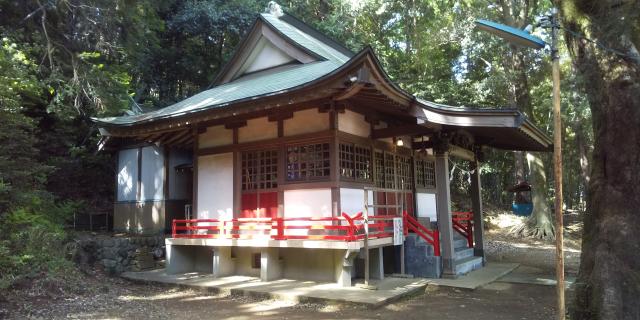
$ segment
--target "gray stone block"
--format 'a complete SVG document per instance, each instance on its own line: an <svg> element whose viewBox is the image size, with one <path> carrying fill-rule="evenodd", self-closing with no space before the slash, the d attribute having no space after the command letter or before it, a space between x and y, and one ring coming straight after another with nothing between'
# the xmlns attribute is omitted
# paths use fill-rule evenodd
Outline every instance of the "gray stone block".
<svg viewBox="0 0 640 320"><path fill-rule="evenodd" d="M116 261L109 259L103 259L102 261L102 265L106 268L108 269L113 268L116 266Z"/></svg>

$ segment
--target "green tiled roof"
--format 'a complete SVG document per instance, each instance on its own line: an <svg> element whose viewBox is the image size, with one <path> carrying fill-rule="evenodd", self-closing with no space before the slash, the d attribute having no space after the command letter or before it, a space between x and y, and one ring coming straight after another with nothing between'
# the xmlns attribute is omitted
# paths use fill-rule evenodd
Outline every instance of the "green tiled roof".
<svg viewBox="0 0 640 320"><path fill-rule="evenodd" d="M251 74L202 92L179 102L161 109L141 114L116 117L96 118L96 122L107 125L128 125L160 119L171 118L198 111L225 106L237 101L276 94L312 81L330 73L348 61L349 57L327 44L275 16L268 13L262 13L261 18L290 40L321 57L326 59L305 64L288 65Z"/></svg>

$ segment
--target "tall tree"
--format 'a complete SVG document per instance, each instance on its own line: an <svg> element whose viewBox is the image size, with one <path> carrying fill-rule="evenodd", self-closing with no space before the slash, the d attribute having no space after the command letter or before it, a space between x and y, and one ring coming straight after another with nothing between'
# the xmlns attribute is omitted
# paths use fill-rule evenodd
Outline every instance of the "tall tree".
<svg viewBox="0 0 640 320"><path fill-rule="evenodd" d="M576 300L572 319L640 319L640 271L640 233L636 230L640 223L640 199L638 195L640 190L640 133L640 56L637 49L640 45L640 1L595 0L585 1L572 0L562 2L562 12L566 31L565 35L576 67L588 85L587 92L591 108L595 141L587 201L588 213L585 217L580 271L576 285ZM579 34L589 35L596 43L577 36Z"/></svg>

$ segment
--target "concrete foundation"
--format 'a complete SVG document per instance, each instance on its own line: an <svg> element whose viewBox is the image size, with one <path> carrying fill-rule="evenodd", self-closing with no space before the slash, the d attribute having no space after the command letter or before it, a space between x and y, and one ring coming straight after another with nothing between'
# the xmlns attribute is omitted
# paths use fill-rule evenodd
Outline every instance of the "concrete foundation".
<svg viewBox="0 0 640 320"><path fill-rule="evenodd" d="M270 281L280 279L282 278L283 270L283 266L282 260L279 255L279 248L261 248L260 271L260 277L261 281Z"/></svg>
<svg viewBox="0 0 640 320"><path fill-rule="evenodd" d="M258 277L263 281L272 281L284 278L309 281L328 282L335 282L341 286L348 287L352 286L354 277L364 278L362 264L356 273L356 261L363 263L364 259L356 259L359 255L363 256L362 250L338 249L313 249L270 247L216 247L167 244L166 249L167 254L166 267L166 274L174 274L194 272L211 274L215 278L231 276L243 276ZM378 280L384 279L384 264L383 247L370 249L370 278Z"/></svg>
<svg viewBox="0 0 640 320"><path fill-rule="evenodd" d="M224 277L232 275L235 273L235 259L232 255L231 248L229 247L219 247L214 249L213 250L212 273L215 278Z"/></svg>

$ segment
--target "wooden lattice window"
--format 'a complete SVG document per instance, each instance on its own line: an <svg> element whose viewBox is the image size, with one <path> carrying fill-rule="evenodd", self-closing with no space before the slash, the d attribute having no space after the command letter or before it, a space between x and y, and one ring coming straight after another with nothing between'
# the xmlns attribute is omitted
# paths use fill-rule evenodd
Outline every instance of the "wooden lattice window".
<svg viewBox="0 0 640 320"><path fill-rule="evenodd" d="M436 187L435 180L435 162L431 160L421 159L416 160L416 186L420 188L425 188L432 189Z"/></svg>
<svg viewBox="0 0 640 320"><path fill-rule="evenodd" d="M314 144L298 146L291 146L287 147L287 160L286 164L288 181L297 181L316 180L326 178L330 176L330 147L329 143L321 143L317 144Z"/></svg>
<svg viewBox="0 0 640 320"><path fill-rule="evenodd" d="M242 175L242 191L273 189L277 188L277 180L278 154L277 150L270 150L266 151L257 151L243 152L241 157Z"/></svg>
<svg viewBox="0 0 640 320"><path fill-rule="evenodd" d="M413 178L411 168L412 168L411 159L410 157L400 156L396 156L396 169L397 183L399 188L403 190L411 190L413 186Z"/></svg>
<svg viewBox="0 0 640 320"><path fill-rule="evenodd" d="M371 149L367 147L356 146L355 147L355 154L354 163L355 173L356 179L371 181Z"/></svg>
<svg viewBox="0 0 640 320"><path fill-rule="evenodd" d="M371 181L371 152L370 148L359 146L357 145L341 143L340 146L340 172L342 177L345 178L367 181Z"/></svg>
<svg viewBox="0 0 640 320"><path fill-rule="evenodd" d="M395 177L396 179L395 166L395 156L390 153L384 153L384 188L391 189L396 189L396 184Z"/></svg>
<svg viewBox="0 0 640 320"><path fill-rule="evenodd" d="M375 183L376 187L380 188L384 188L385 184L385 179L384 153L380 151L375 151L374 155L375 169L376 167Z"/></svg>
<svg viewBox="0 0 640 320"><path fill-rule="evenodd" d="M355 178L354 161L354 144L346 144L342 143L339 145L340 153L339 151L340 165L340 173L341 177L346 178Z"/></svg>

